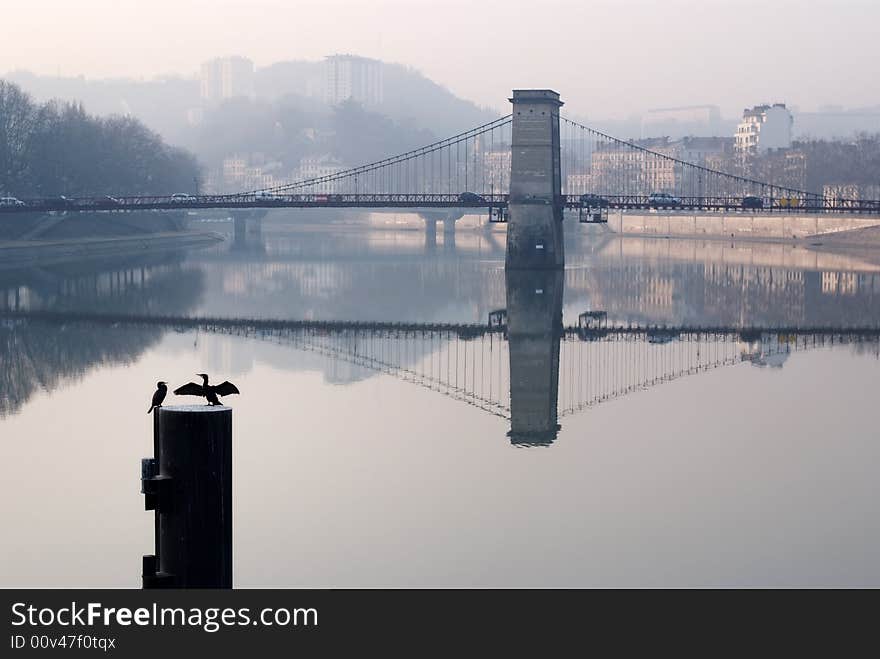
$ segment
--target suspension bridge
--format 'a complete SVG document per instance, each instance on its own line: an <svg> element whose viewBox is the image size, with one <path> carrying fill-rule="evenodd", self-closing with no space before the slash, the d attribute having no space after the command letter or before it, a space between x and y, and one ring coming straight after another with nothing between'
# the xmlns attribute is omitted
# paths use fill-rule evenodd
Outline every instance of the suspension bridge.
<svg viewBox="0 0 880 659"><path fill-rule="evenodd" d="M218 195L173 194L146 196L90 196L5 200L0 207L0 214L63 212L204 209L301 208L330 208L487 209L491 220L521 226L547 223L537 219L535 207L525 213L525 206L543 204L558 222L565 210L576 211L582 221L595 221L605 209L707 212L752 211L794 213L880 214L880 200L826 199L820 194L716 169L604 133L560 115L561 102L558 94L549 90L513 90L513 113L432 144L374 162L268 188ZM517 243L522 232L514 228L513 241Z"/></svg>

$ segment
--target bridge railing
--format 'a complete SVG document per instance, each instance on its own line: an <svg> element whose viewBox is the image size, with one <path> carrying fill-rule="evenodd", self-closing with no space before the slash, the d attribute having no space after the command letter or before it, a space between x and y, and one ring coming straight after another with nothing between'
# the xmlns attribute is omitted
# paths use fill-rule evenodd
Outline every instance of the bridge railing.
<svg viewBox="0 0 880 659"><path fill-rule="evenodd" d="M825 199L817 196L801 197L761 197L730 195L714 196L691 196L671 197L665 200L653 198L649 195L607 195L588 194L584 195L563 195L566 208L608 208L626 210L649 210L653 209L699 211L729 211L803 213L863 213L876 214L880 213L880 200L845 200Z"/></svg>
<svg viewBox="0 0 880 659"><path fill-rule="evenodd" d="M506 208L508 201L508 194L492 194L476 195L417 193L320 194L316 193L290 194L203 195L183 200L165 196L121 197L111 201L103 198L74 198L63 201L39 199L25 200L18 206L0 206L0 214L71 212L121 212L159 210L173 210L273 208L379 208L383 207L412 208L422 207L495 209ZM758 206L741 196L723 196L703 197L685 196L666 201L653 199L648 195L592 195L586 200L580 195L562 195L559 202L568 208L608 208L624 210L739 211L782 213L819 213L880 214L880 200L839 200L815 198L765 198Z"/></svg>

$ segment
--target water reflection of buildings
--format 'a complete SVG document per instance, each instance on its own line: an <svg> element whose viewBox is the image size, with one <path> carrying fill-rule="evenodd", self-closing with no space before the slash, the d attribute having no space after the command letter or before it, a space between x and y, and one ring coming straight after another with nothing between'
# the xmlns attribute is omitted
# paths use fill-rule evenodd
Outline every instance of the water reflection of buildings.
<svg viewBox="0 0 880 659"><path fill-rule="evenodd" d="M565 314L571 323L584 308L601 308L620 321L685 324L814 324L826 317L847 325L880 323L880 267L844 257L779 245L738 245L629 238L588 245L588 250L572 251L571 265L565 272ZM355 318L471 322L484 319L487 312L506 304L502 251L487 243L472 250L462 249L425 255L414 235L411 244L389 239L384 243L373 236L369 245L356 233L338 238L306 233L302 235L267 236L265 253L216 251L199 253L191 263L208 273L203 309L210 314L334 319Z"/></svg>
<svg viewBox="0 0 880 659"><path fill-rule="evenodd" d="M618 321L700 325L817 325L828 322L838 325L874 325L880 323L880 267L855 260L782 246L756 246L737 247L699 244L668 241L647 240L637 243L638 248L627 252L622 244L615 244L592 260L570 269L566 274L566 306L574 311L578 308L602 308Z"/></svg>
<svg viewBox="0 0 880 659"><path fill-rule="evenodd" d="M207 285L202 306L204 313L253 317L351 319L445 320L459 322L470 322L485 315L491 308L504 305L503 251L441 251L427 256L417 238L408 245L392 239L364 244L358 235L336 237L304 232L300 234L274 236L267 241L265 253L219 249L195 254L190 263L205 272Z"/></svg>

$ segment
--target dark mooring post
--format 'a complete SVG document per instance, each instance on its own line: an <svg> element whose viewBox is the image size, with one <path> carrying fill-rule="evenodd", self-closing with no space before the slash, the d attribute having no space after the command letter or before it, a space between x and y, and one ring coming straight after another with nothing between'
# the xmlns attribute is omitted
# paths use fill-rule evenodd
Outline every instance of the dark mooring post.
<svg viewBox="0 0 880 659"><path fill-rule="evenodd" d="M142 491L145 495L145 509L155 511L155 554L143 558L143 588L232 588L232 410L228 406L198 406L157 407L154 414L154 458L142 460Z"/></svg>
<svg viewBox="0 0 880 659"><path fill-rule="evenodd" d="M514 90L510 100L513 105L510 186L508 210L506 269L561 269L564 265L564 250L562 224L564 207L561 192L561 166L559 120L559 108L563 105L557 93L551 90Z"/></svg>

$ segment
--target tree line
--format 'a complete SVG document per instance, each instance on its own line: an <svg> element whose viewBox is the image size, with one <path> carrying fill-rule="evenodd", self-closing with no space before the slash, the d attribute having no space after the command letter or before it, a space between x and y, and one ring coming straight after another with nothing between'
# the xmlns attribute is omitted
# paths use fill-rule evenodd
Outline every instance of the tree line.
<svg viewBox="0 0 880 659"><path fill-rule="evenodd" d="M792 145L794 149L805 154L806 162L806 189L821 191L824 185L848 184L865 187L880 186L880 134L868 134L862 133L849 140L803 140Z"/></svg>
<svg viewBox="0 0 880 659"><path fill-rule="evenodd" d="M775 150L761 155L752 156L743 162L731 157L734 169L728 170L759 180L818 194L822 194L826 186L846 186L875 198L880 187L880 135L860 134L850 139L814 139L795 141L790 149Z"/></svg>
<svg viewBox="0 0 880 659"><path fill-rule="evenodd" d="M0 194L24 198L34 197L166 194L176 192L198 192L200 169L196 158L185 150L166 145L159 136L134 118L122 116L98 117L89 115L79 103L52 101L38 105L16 85L0 80Z"/></svg>

